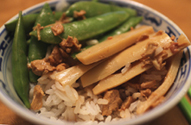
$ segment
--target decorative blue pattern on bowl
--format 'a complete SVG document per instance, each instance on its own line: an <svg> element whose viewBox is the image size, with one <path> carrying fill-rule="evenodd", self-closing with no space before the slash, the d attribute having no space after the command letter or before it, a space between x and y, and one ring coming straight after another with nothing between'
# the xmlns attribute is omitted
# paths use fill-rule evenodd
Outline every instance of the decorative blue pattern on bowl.
<svg viewBox="0 0 191 125"><path fill-rule="evenodd" d="M14 36L7 32L4 26L3 25L0 29L0 97L5 104L6 104L16 112L27 119L31 121L33 121L40 124L52 124L56 123L48 120L44 121L44 118L40 119L31 112L25 108L23 108L23 104L22 103L18 97L13 87L12 81L11 70L11 49L13 37ZM188 89L190 85L191 81L190 77L190 67L191 63L190 52L190 47L189 47L184 50L184 52L181 61L181 66L179 67L179 71L177 75L177 77L173 85L169 91L167 95L167 99L164 103L142 116L139 116L138 118L127 121L128 120L122 120L118 122L115 123L120 124L140 124L140 123L148 121L162 114L168 110L173 106L177 104L184 95ZM169 36L175 35L177 39L178 38L180 34L184 34L175 24L166 17L152 9L147 7L143 5L132 1L127 1L125 2L123 1L114 0L112 1L119 5L125 7L129 7L137 10L139 16L140 15L144 17L144 18L141 24L153 26L155 31L161 30L165 31ZM43 5L43 4L44 3L40 4L23 11L23 15L25 15L31 13L35 13L40 11ZM53 10L58 1L49 1L50 4ZM72 3L78 0L71 0L68 2ZM109 2L103 0L102 2L107 3ZM15 16L11 20L16 18L19 16Z"/></svg>

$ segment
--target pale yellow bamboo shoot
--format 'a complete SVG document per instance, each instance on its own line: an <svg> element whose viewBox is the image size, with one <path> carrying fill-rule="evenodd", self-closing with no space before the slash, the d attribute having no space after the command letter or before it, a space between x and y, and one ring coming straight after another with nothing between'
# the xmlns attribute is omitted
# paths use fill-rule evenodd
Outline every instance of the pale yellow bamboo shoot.
<svg viewBox="0 0 191 125"><path fill-rule="evenodd" d="M169 36L166 33L162 32L160 33L162 34L157 33L150 35L149 38L138 43L115 55L109 58L92 69L90 70L81 77L82 86L85 87L90 85L104 78L105 78L118 70L127 64L131 64L131 63L140 59L141 59L143 54L145 53L148 43L152 42L157 43L160 47L169 46L169 44L173 42Z"/></svg>
<svg viewBox="0 0 191 125"><path fill-rule="evenodd" d="M55 80L59 82L62 86L69 85L71 85L76 82L76 80L80 78L83 74L92 68L99 64L99 62L89 65L84 65L82 64L76 65L60 72L56 73L56 77Z"/></svg>
<svg viewBox="0 0 191 125"><path fill-rule="evenodd" d="M129 32L118 35L112 37L112 39L104 41L104 42L98 44L93 46L93 47L87 49L76 55L77 59L83 63L83 64L87 65L98 61L108 57L116 53L121 51L127 47L135 43L140 36L145 34L149 34L154 32L153 28L150 26L142 26Z"/></svg>
<svg viewBox="0 0 191 125"><path fill-rule="evenodd" d="M145 102L144 102L137 108L136 113L139 115L147 111L151 105L157 101L160 97L164 96L169 89L173 83L176 77L180 63L180 60L182 56L182 51L180 52L175 56L174 57L172 61L172 63L166 76L164 81L161 86L154 91Z"/></svg>
<svg viewBox="0 0 191 125"><path fill-rule="evenodd" d="M123 73L117 73L109 76L101 80L93 89L94 94L96 95L101 93L107 90L115 87L120 85L134 77L142 73L152 67L154 66L152 65L144 67L143 68L144 63L140 61L138 62L131 67L127 72ZM189 44L190 46L190 42L186 39L184 35L181 35L178 40L179 50L181 50L188 46ZM169 48L165 50L164 50L167 55L164 59L166 59L170 57L174 54L176 53L172 53L171 49Z"/></svg>
<svg viewBox="0 0 191 125"><path fill-rule="evenodd" d="M132 66L127 72L123 73L117 73L109 76L99 82L93 89L93 93L96 95L97 95L107 90L118 86L126 81L127 81L136 76L140 74L148 69L152 67L153 66L149 66L143 67L144 64L142 62L138 62L138 63Z"/></svg>

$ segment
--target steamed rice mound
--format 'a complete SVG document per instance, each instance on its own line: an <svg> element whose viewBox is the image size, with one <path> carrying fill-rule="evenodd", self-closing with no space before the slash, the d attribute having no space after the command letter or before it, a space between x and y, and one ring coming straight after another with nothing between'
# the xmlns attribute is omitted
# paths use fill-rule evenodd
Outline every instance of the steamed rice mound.
<svg viewBox="0 0 191 125"><path fill-rule="evenodd" d="M119 120L122 118L131 119L136 117L136 110L139 105L146 100L147 97L146 97L142 94L140 92L136 87L132 86L133 84L129 82L132 82L139 81L139 83L147 81L150 81L157 80L159 84L157 85L160 85L163 81L164 76L166 75L167 71L166 69L159 71L158 71L153 68L144 73L118 87L116 88L120 91L120 96L124 96L122 98L123 101L126 97L130 96L132 97L134 101L130 104L129 108L127 108L124 110L118 110L112 113L111 115L107 116L103 116L102 113L102 109L103 105L107 105L109 100L103 99L103 94L98 95L94 95L92 91L92 86L84 88L79 84L81 83L75 83L71 86L67 85L64 87L59 84L61 83L55 82L55 78L56 70L55 72L44 75L38 79L38 85L40 85L45 95L43 98L43 105L41 109L35 111L37 115L40 115L49 118L53 120L65 120L74 122L78 122L91 121L95 123L109 122L112 121ZM32 98L33 97L34 85L31 84L30 97Z"/></svg>

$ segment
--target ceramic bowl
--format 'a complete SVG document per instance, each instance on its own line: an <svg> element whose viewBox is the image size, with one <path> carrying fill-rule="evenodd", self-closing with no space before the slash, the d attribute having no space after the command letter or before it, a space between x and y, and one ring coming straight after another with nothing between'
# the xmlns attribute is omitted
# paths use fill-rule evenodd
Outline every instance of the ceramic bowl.
<svg viewBox="0 0 191 125"><path fill-rule="evenodd" d="M24 107L22 103L16 93L13 86L11 71L11 49L13 37L9 32L8 33L3 25L0 29L0 98L2 102L19 115L29 121L39 124L71 124L65 121L61 122L56 122L43 117L36 116L35 114L28 109ZM142 124L152 120L158 117L166 112L176 105L185 94L189 87L191 83L190 71L191 59L190 54L191 48L187 47L184 51L183 56L181 60L181 65L178 72L176 79L173 85L168 92L166 96L167 100L163 103L152 110L134 119L129 120L125 119L116 122L112 122L108 124L131 124L129 125L136 124ZM133 1L128 1L114 0L112 1L120 6L133 8L133 9L137 10L138 14L144 17L141 23L142 24L153 26L154 30L159 31L157 30L162 30L166 32L170 36L174 35L177 39L180 35L185 33L174 23L169 19L160 13L146 6ZM43 3L36 5L27 9L23 11L23 15L39 12L45 3ZM47 1L50 5L54 11L56 5L59 1ZM8 22L19 17L16 15L8 21ZM79 0L68 0L70 4ZM100 0L102 2L107 3L111 1Z"/></svg>

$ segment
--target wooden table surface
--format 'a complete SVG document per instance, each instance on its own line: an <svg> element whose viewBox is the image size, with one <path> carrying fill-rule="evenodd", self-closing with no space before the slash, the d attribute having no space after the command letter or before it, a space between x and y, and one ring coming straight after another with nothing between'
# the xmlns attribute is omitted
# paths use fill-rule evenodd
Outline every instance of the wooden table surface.
<svg viewBox="0 0 191 125"><path fill-rule="evenodd" d="M134 0L136 1L146 5L160 12L166 16L179 26L185 33L190 41L191 39L191 0ZM45 1L46 0L1 0L0 7L0 26L1 26L9 19L13 16L17 14L20 10L23 10L38 3ZM158 125L188 125L188 124L186 120L180 110L177 106L176 106L162 116L158 118L151 122L151 125L153 124ZM7 107L0 101L0 124L21 125L33 125L33 123L31 123L25 120L16 114Z"/></svg>

